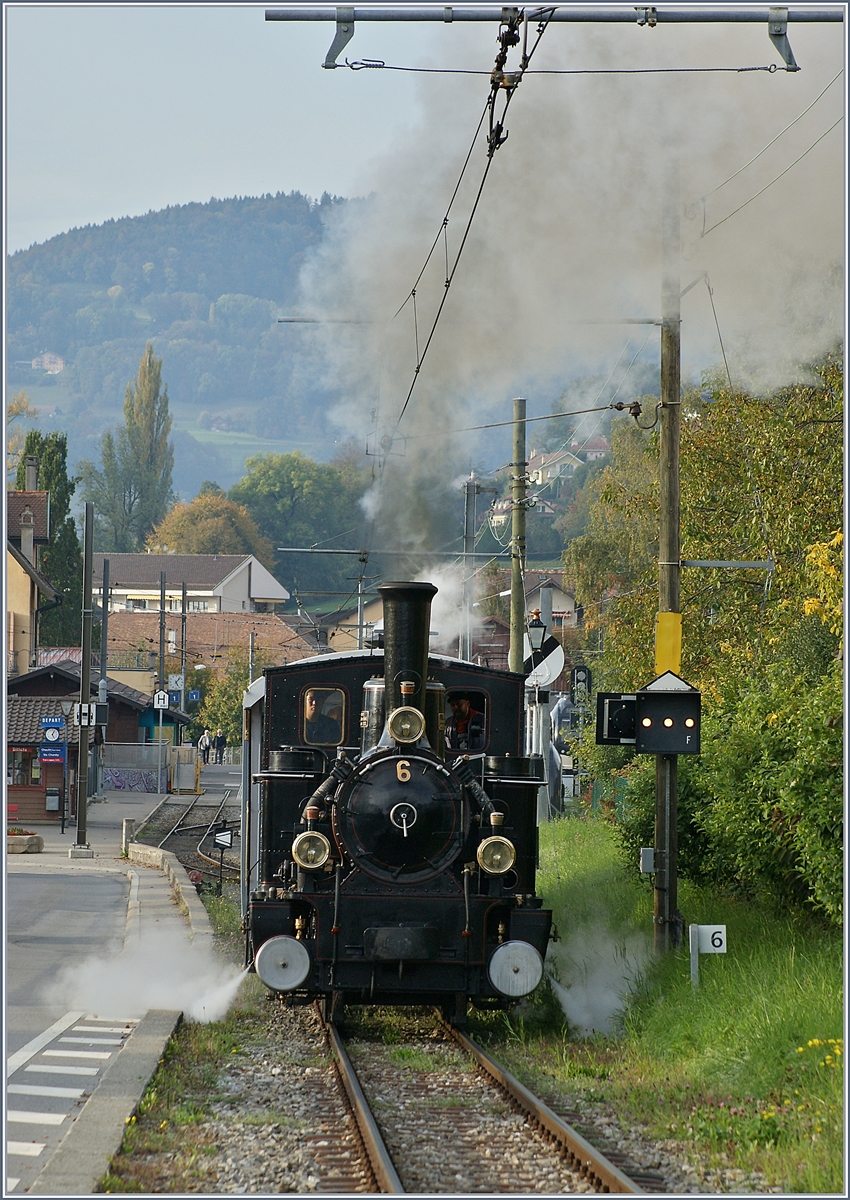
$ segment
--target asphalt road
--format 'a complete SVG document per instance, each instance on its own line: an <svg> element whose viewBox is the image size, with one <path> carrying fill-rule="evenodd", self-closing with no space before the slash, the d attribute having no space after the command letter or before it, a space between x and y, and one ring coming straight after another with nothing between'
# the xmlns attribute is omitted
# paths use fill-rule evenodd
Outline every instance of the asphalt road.
<svg viewBox="0 0 850 1200"><path fill-rule="evenodd" d="M7 1054L12 1054L68 1011L60 996L47 998L46 994L65 965L108 951L119 953L123 941L130 883L126 874L82 871L78 869L54 874L10 872L7 877L7 939L6 1024Z"/></svg>

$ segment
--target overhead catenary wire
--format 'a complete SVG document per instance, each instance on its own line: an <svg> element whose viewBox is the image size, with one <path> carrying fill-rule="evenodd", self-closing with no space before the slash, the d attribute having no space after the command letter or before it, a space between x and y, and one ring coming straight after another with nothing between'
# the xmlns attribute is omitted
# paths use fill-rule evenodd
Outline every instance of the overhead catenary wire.
<svg viewBox="0 0 850 1200"><path fill-rule="evenodd" d="M417 360L410 386L395 425L398 429L408 407L423 363L429 349L438 325L476 214L496 151L506 140L507 135L503 135L504 121L519 82L524 75L546 29L551 19L552 10L548 10L538 26L536 40L529 53L523 53L520 70L513 75L515 82L508 84L503 70L509 46L517 44L518 36L513 42L510 38L510 29L499 38L502 49L497 57L495 69L489 73L491 80L491 90L484 110L490 114L487 160L451 270L446 275L443 293L420 357L417 350ZM496 100L502 84L506 85L507 95L500 119L495 119ZM475 141L483 120L483 115L476 129ZM433 245L438 244L439 232ZM445 228L445 217L440 230ZM467 156L467 162L472 152L471 148ZM453 198L460 185L459 180Z"/></svg>
<svg viewBox="0 0 850 1200"><path fill-rule="evenodd" d="M842 67L811 103L796 117L755 155L746 163L715 187L703 194L700 198L703 202L710 196L716 193L754 163L800 120L813 108L843 73Z"/></svg>
<svg viewBox="0 0 850 1200"><path fill-rule="evenodd" d="M834 130L839 123L844 119L842 115L801 154L790 164L761 189L731 212L701 233L700 237L704 237L734 216L760 196L794 167L830 133Z"/></svg>

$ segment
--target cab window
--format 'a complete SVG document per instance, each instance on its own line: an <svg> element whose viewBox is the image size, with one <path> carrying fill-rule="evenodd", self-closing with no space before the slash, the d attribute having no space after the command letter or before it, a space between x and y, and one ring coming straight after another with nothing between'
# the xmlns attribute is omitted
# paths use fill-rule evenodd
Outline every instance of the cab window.
<svg viewBox="0 0 850 1200"><path fill-rule="evenodd" d="M452 689L446 692L446 748L451 750L473 753L484 750L487 740L487 703L485 694L478 691L462 689Z"/></svg>
<svg viewBox="0 0 850 1200"><path fill-rule="evenodd" d="M303 694L301 728L303 740L311 745L337 745L342 742L345 723L345 700L341 690L327 687L310 687Z"/></svg>

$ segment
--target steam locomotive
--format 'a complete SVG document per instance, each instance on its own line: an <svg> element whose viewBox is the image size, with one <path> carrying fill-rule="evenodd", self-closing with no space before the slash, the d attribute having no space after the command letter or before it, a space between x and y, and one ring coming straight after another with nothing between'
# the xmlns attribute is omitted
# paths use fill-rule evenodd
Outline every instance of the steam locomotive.
<svg viewBox="0 0 850 1200"><path fill-rule="evenodd" d="M542 782L539 760L523 757L523 677L429 652L430 608L437 589L430 583L395 582L380 585L384 615L384 648L326 655L265 669L259 755L243 819L243 846L246 961L271 991L308 999L322 998L328 1018L341 1021L346 1004L438 1005L450 1020L463 1024L470 1002L479 1007L506 1007L533 991L541 980L552 915L535 893L538 790Z"/></svg>

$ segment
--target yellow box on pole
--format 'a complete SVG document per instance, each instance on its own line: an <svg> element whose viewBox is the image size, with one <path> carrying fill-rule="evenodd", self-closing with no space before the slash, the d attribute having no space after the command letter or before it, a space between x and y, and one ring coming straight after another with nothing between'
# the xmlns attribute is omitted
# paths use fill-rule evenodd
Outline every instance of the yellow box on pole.
<svg viewBox="0 0 850 1200"><path fill-rule="evenodd" d="M655 654L655 674L660 675L667 671L679 674L681 666L682 632L682 617L680 613L668 612L658 612L656 619Z"/></svg>

